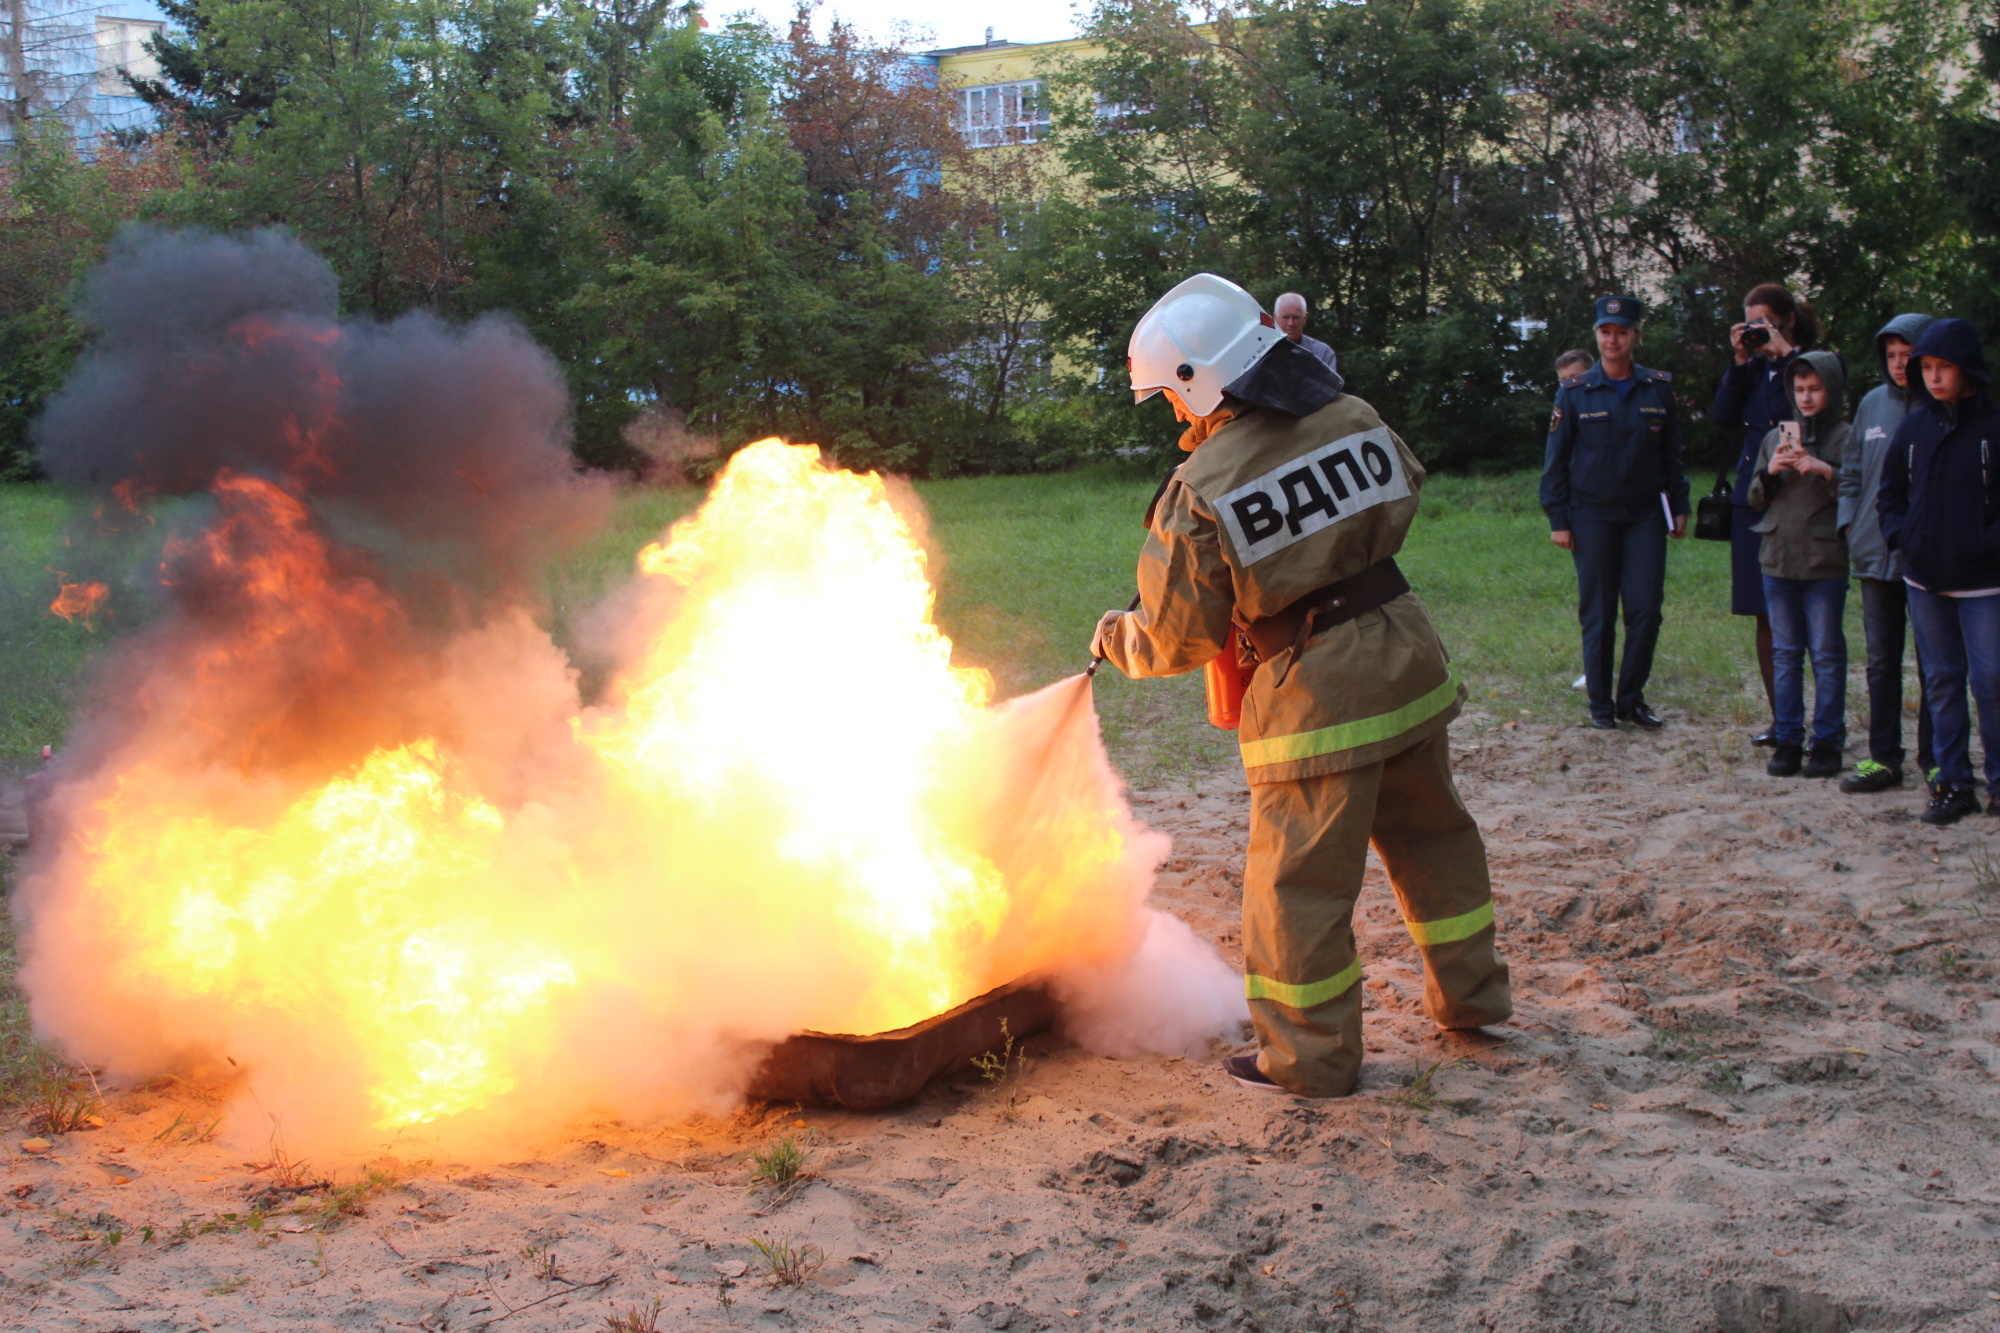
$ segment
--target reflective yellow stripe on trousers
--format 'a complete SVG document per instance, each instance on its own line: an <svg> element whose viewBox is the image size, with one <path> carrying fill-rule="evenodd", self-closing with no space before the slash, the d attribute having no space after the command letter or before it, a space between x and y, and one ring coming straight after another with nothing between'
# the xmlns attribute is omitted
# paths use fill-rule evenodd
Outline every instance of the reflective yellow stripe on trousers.
<svg viewBox="0 0 2000 1333"><path fill-rule="evenodd" d="M1253 974L1246 974L1246 996L1250 999L1268 999L1299 1009L1308 1009L1338 998L1358 982L1363 974L1359 958L1333 976L1320 981L1303 984L1290 984Z"/></svg>
<svg viewBox="0 0 2000 1333"><path fill-rule="evenodd" d="M1495 919L1493 903L1491 899L1473 910L1457 916L1425 922L1405 920L1406 927L1414 942L1420 946L1427 946L1462 941L1493 925Z"/></svg>
<svg viewBox="0 0 2000 1333"><path fill-rule="evenodd" d="M1455 667L1448 667L1445 681L1430 692L1389 713L1358 719L1311 731L1241 742L1243 764L1248 768L1306 759L1389 740L1436 716L1456 701L1460 682Z"/></svg>

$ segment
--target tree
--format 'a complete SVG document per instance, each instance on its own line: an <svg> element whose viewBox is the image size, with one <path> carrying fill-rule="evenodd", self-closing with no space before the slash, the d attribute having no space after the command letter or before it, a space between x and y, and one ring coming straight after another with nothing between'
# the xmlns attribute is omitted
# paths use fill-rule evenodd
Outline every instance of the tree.
<svg viewBox="0 0 2000 1333"><path fill-rule="evenodd" d="M87 159L80 154L67 125L56 117L39 117L18 127L9 155L0 158L0 480L17 480L34 472L28 437L28 427L48 397L60 387L86 337L68 309L72 285L95 263L118 228L139 214L147 197L180 181L195 168L166 143L128 147L101 145Z"/></svg>
<svg viewBox="0 0 2000 1333"><path fill-rule="evenodd" d="M1158 291L1198 267L1236 277L1266 300L1291 287L1307 292L1322 327L1343 349L1343 368L1429 460L1463 464L1518 461L1540 407L1516 387L1522 357L1503 336L1525 280L1538 287L1555 263L1554 205L1504 151L1516 121L1517 43L1503 38L1526 20L1509 4L1442 0L1323 7L1265 0L1217 23L1213 42L1162 0L1121 0L1098 9L1091 34L1108 52L1058 81L1060 148L1095 195L1096 238L1067 256L1049 299L1055 331L1113 375L1122 369L1123 335ZM1436 337L1429 323L1446 312L1467 340Z"/></svg>

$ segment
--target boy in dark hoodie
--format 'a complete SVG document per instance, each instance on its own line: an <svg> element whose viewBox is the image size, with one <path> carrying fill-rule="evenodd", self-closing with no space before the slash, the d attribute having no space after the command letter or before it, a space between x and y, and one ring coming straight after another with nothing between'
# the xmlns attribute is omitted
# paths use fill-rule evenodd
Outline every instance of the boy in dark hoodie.
<svg viewBox="0 0 2000 1333"><path fill-rule="evenodd" d="M1882 470L1892 437L1913 404L1908 357L1933 317L1910 312L1894 317L1877 334L1874 341L1884 381L1863 397L1856 408L1839 480L1839 526L1848 543L1852 572L1859 584L1867 657L1868 732L1869 754L1839 786L1844 793L1872 793L1903 785L1902 723L1907 601L1900 556L1884 543L1876 507ZM1934 763L1928 708L1918 708L1917 749L1919 772L1928 778Z"/></svg>
<svg viewBox="0 0 2000 1333"><path fill-rule="evenodd" d="M1845 372L1838 356L1809 350L1787 365L1784 381L1792 403L1792 419L1775 425L1763 439L1746 498L1761 515L1753 529L1762 534L1759 556L1773 640L1776 745L1766 771L1773 776L1830 777L1840 772L1845 741L1846 647L1842 624L1847 583L1847 551L1837 527L1837 478L1850 433L1844 418ZM1805 737L1803 664L1809 650L1813 664L1815 702L1809 753L1802 764Z"/></svg>
<svg viewBox="0 0 2000 1333"><path fill-rule="evenodd" d="M1916 404L1900 424L1884 461L1878 506L1882 534L1889 548L1901 554L1937 754L1938 780L1922 821L1948 826L1980 808L1970 761L1970 725L1963 692L1968 683L1977 706L1991 814L2000 814L2000 416L1989 391L1991 379L1976 329L1964 320L1940 319L1925 329L1911 352L1909 380Z"/></svg>

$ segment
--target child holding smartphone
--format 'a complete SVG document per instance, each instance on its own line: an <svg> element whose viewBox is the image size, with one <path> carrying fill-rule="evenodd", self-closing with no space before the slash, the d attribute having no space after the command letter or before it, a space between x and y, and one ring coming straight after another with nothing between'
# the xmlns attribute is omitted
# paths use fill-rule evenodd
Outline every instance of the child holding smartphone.
<svg viewBox="0 0 2000 1333"><path fill-rule="evenodd" d="M1847 549L1838 524L1838 476L1850 431L1843 419L1845 374L1839 359L1831 353L1804 352L1786 370L1793 420L1782 421L1764 437L1747 499L1761 514L1753 529L1761 534L1760 563L1773 640L1776 747L1766 770L1772 776L1832 777L1842 771L1845 740L1846 647L1842 625L1847 584ZM1803 667L1809 653L1814 671L1814 707L1809 745L1805 727Z"/></svg>

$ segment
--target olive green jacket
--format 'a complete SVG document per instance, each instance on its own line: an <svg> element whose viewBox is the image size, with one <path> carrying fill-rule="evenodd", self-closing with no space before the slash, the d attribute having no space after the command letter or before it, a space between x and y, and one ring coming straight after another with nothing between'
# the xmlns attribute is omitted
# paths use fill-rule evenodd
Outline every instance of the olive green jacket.
<svg viewBox="0 0 2000 1333"><path fill-rule="evenodd" d="M1851 430L1843 420L1845 372L1837 356L1824 352L1806 352L1794 366L1811 365L1830 391L1826 408L1814 418L1800 417L1794 397L1794 418L1802 422L1802 442L1808 454L1832 465L1834 475L1828 479L1794 472L1770 473L1770 464L1783 435L1775 428L1765 436L1748 496L1751 507L1764 512L1752 529L1763 534L1759 563L1766 574L1787 579L1810 580L1845 577L1848 572L1848 548L1839 528L1839 477ZM1791 398L1790 371L1785 385Z"/></svg>
<svg viewBox="0 0 2000 1333"><path fill-rule="evenodd" d="M1425 471L1366 401L1345 394L1304 418L1256 408L1214 430L1170 479L1159 501L1137 568L1141 604L1102 645L1109 660L1135 679L1199 670L1233 644L1230 625L1270 617L1308 594L1398 553L1416 511ZM1258 664L1243 703L1239 739L1249 782L1266 783L1339 772L1377 762L1444 729L1463 707L1464 691L1420 599L1411 592Z"/></svg>

